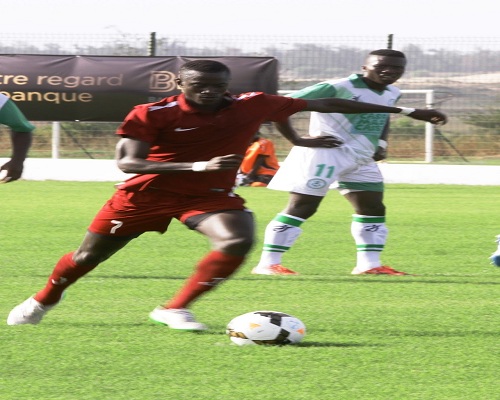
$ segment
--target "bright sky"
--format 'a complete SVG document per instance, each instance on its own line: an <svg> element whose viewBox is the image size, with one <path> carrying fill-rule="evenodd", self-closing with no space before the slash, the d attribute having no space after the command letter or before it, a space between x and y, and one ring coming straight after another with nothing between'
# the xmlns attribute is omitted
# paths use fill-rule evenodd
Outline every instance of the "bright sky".
<svg viewBox="0 0 500 400"><path fill-rule="evenodd" d="M147 33L191 35L225 35L330 36L361 36L393 34L406 37L499 37L498 20L500 13L500 1L494 0L268 0L15 0L2 7L0 31L6 33L80 33L95 34L118 33Z"/></svg>

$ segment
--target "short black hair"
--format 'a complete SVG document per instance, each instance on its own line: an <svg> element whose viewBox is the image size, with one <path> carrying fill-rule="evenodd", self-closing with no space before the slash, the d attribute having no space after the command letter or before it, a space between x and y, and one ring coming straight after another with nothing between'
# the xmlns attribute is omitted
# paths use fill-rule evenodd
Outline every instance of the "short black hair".
<svg viewBox="0 0 500 400"><path fill-rule="evenodd" d="M406 58L405 54L403 52L391 49L378 49L380 50L375 50L370 52L369 55L375 55L386 56L395 57Z"/></svg>
<svg viewBox="0 0 500 400"><path fill-rule="evenodd" d="M179 74L185 73L189 71L207 72L212 73L225 72L230 75L230 69L224 64L220 62L212 60L194 60L185 63L180 67Z"/></svg>

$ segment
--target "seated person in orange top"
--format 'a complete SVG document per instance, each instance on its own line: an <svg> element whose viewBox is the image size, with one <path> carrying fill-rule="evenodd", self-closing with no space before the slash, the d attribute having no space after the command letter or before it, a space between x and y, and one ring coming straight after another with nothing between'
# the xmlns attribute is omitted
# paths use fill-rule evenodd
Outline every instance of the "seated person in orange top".
<svg viewBox="0 0 500 400"><path fill-rule="evenodd" d="M238 185L241 186L266 187L279 168L279 163L275 153L274 145L272 141L262 137L260 132L257 132L253 138L251 143L247 149L238 174Z"/></svg>

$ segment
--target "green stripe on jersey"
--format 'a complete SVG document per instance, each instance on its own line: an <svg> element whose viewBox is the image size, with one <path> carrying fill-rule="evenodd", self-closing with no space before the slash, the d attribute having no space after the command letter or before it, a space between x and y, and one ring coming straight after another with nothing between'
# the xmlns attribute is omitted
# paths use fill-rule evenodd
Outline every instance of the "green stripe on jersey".
<svg viewBox="0 0 500 400"><path fill-rule="evenodd" d="M320 82L320 83L307 87L298 91L294 93L290 94L290 97L296 98L307 99L332 98L337 97L337 90L334 86L327 82Z"/></svg>

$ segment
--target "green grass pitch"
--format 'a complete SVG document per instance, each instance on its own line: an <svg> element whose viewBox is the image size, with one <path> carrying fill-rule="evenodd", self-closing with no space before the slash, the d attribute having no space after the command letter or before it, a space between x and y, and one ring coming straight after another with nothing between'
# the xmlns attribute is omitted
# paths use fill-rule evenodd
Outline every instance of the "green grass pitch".
<svg viewBox="0 0 500 400"><path fill-rule="evenodd" d="M209 325L209 331L199 334L175 332L148 321L148 312L175 293L209 247L205 238L174 221L166 234L146 233L69 289L65 300L37 326L7 326L5 320L11 308L43 286L58 257L78 246L92 217L113 191L113 183L43 182L22 181L0 186L0 312L4 322L0 324L0 399L5 400L166 400L443 400L499 400L498 370L500 333L499 293L500 269L489 264L488 256L495 250L494 236L500 234L499 187L431 185L387 185L386 198L389 239L382 260L392 267L418 275L414 276L350 276L355 260L355 249L350 233L351 208L337 192L330 192L317 213L303 225L304 233L283 261L285 265L302 273L296 277L268 277L249 274L258 259L265 225L286 203L288 194L261 188L243 188L238 191L256 215L258 239L249 259L233 278L195 303L192 309L199 320ZM225 334L225 325L236 315L259 309L271 309L289 313L303 320L309 330L302 343L294 347L234 346Z"/></svg>

